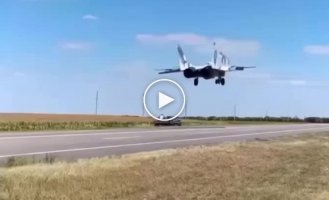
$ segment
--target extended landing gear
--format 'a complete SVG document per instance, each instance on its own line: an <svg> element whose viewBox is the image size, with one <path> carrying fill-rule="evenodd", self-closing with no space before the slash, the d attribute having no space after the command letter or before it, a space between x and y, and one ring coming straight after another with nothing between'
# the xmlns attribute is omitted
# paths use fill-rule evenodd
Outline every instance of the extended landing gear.
<svg viewBox="0 0 329 200"><path fill-rule="evenodd" d="M215 84L224 85L225 85L225 79L224 78L220 78L215 80Z"/></svg>
<svg viewBox="0 0 329 200"><path fill-rule="evenodd" d="M223 85L224 87L225 83L225 79L223 77L220 81L221 85Z"/></svg>
<svg viewBox="0 0 329 200"><path fill-rule="evenodd" d="M197 86L198 84L198 78L195 78L194 81L194 85Z"/></svg>

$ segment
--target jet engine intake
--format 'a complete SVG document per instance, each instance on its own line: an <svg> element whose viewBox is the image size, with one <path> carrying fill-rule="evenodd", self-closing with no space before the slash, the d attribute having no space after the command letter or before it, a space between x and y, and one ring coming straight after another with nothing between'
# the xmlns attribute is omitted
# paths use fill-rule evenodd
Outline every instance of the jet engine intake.
<svg viewBox="0 0 329 200"><path fill-rule="evenodd" d="M197 75L197 70L195 68L191 67L186 69L183 71L185 77L188 78L196 77Z"/></svg>

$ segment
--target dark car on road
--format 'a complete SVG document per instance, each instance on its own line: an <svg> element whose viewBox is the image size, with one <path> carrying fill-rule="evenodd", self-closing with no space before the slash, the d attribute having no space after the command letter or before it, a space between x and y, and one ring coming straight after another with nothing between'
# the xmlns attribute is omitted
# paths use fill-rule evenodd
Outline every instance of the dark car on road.
<svg viewBox="0 0 329 200"><path fill-rule="evenodd" d="M168 121L158 120L154 120L153 122L154 126L181 126L182 124L181 119L178 117L175 118ZM165 116L160 116L159 119L168 119L172 118L171 116L163 117Z"/></svg>

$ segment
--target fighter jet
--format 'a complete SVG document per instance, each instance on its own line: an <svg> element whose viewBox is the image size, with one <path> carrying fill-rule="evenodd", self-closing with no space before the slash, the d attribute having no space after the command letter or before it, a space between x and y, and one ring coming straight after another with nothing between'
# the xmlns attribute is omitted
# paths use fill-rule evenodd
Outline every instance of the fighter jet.
<svg viewBox="0 0 329 200"><path fill-rule="evenodd" d="M173 69L164 69L158 74L164 74L171 73L182 72L186 78L194 78L194 85L197 86L200 78L202 78L206 80L215 78L215 84L225 85L225 73L233 71L242 71L248 68L255 68L255 66L241 66L231 65L228 57L224 54L222 52L218 53L216 48L216 44L214 42L214 52L212 60L206 64L201 66L192 65L192 64L188 62L180 45L178 44L177 48L179 56L179 68ZM219 64L217 60L219 55L221 56L221 61Z"/></svg>

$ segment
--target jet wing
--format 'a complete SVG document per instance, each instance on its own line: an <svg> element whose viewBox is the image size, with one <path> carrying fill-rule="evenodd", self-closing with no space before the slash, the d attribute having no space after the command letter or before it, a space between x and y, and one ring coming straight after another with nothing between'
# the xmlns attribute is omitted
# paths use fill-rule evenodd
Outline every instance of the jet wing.
<svg viewBox="0 0 329 200"><path fill-rule="evenodd" d="M255 68L257 67L253 66L231 66L229 70L232 71L243 71L244 69Z"/></svg>
<svg viewBox="0 0 329 200"><path fill-rule="evenodd" d="M172 73L181 72L181 70L179 69L160 69L161 71L160 70L159 74L163 74Z"/></svg>

